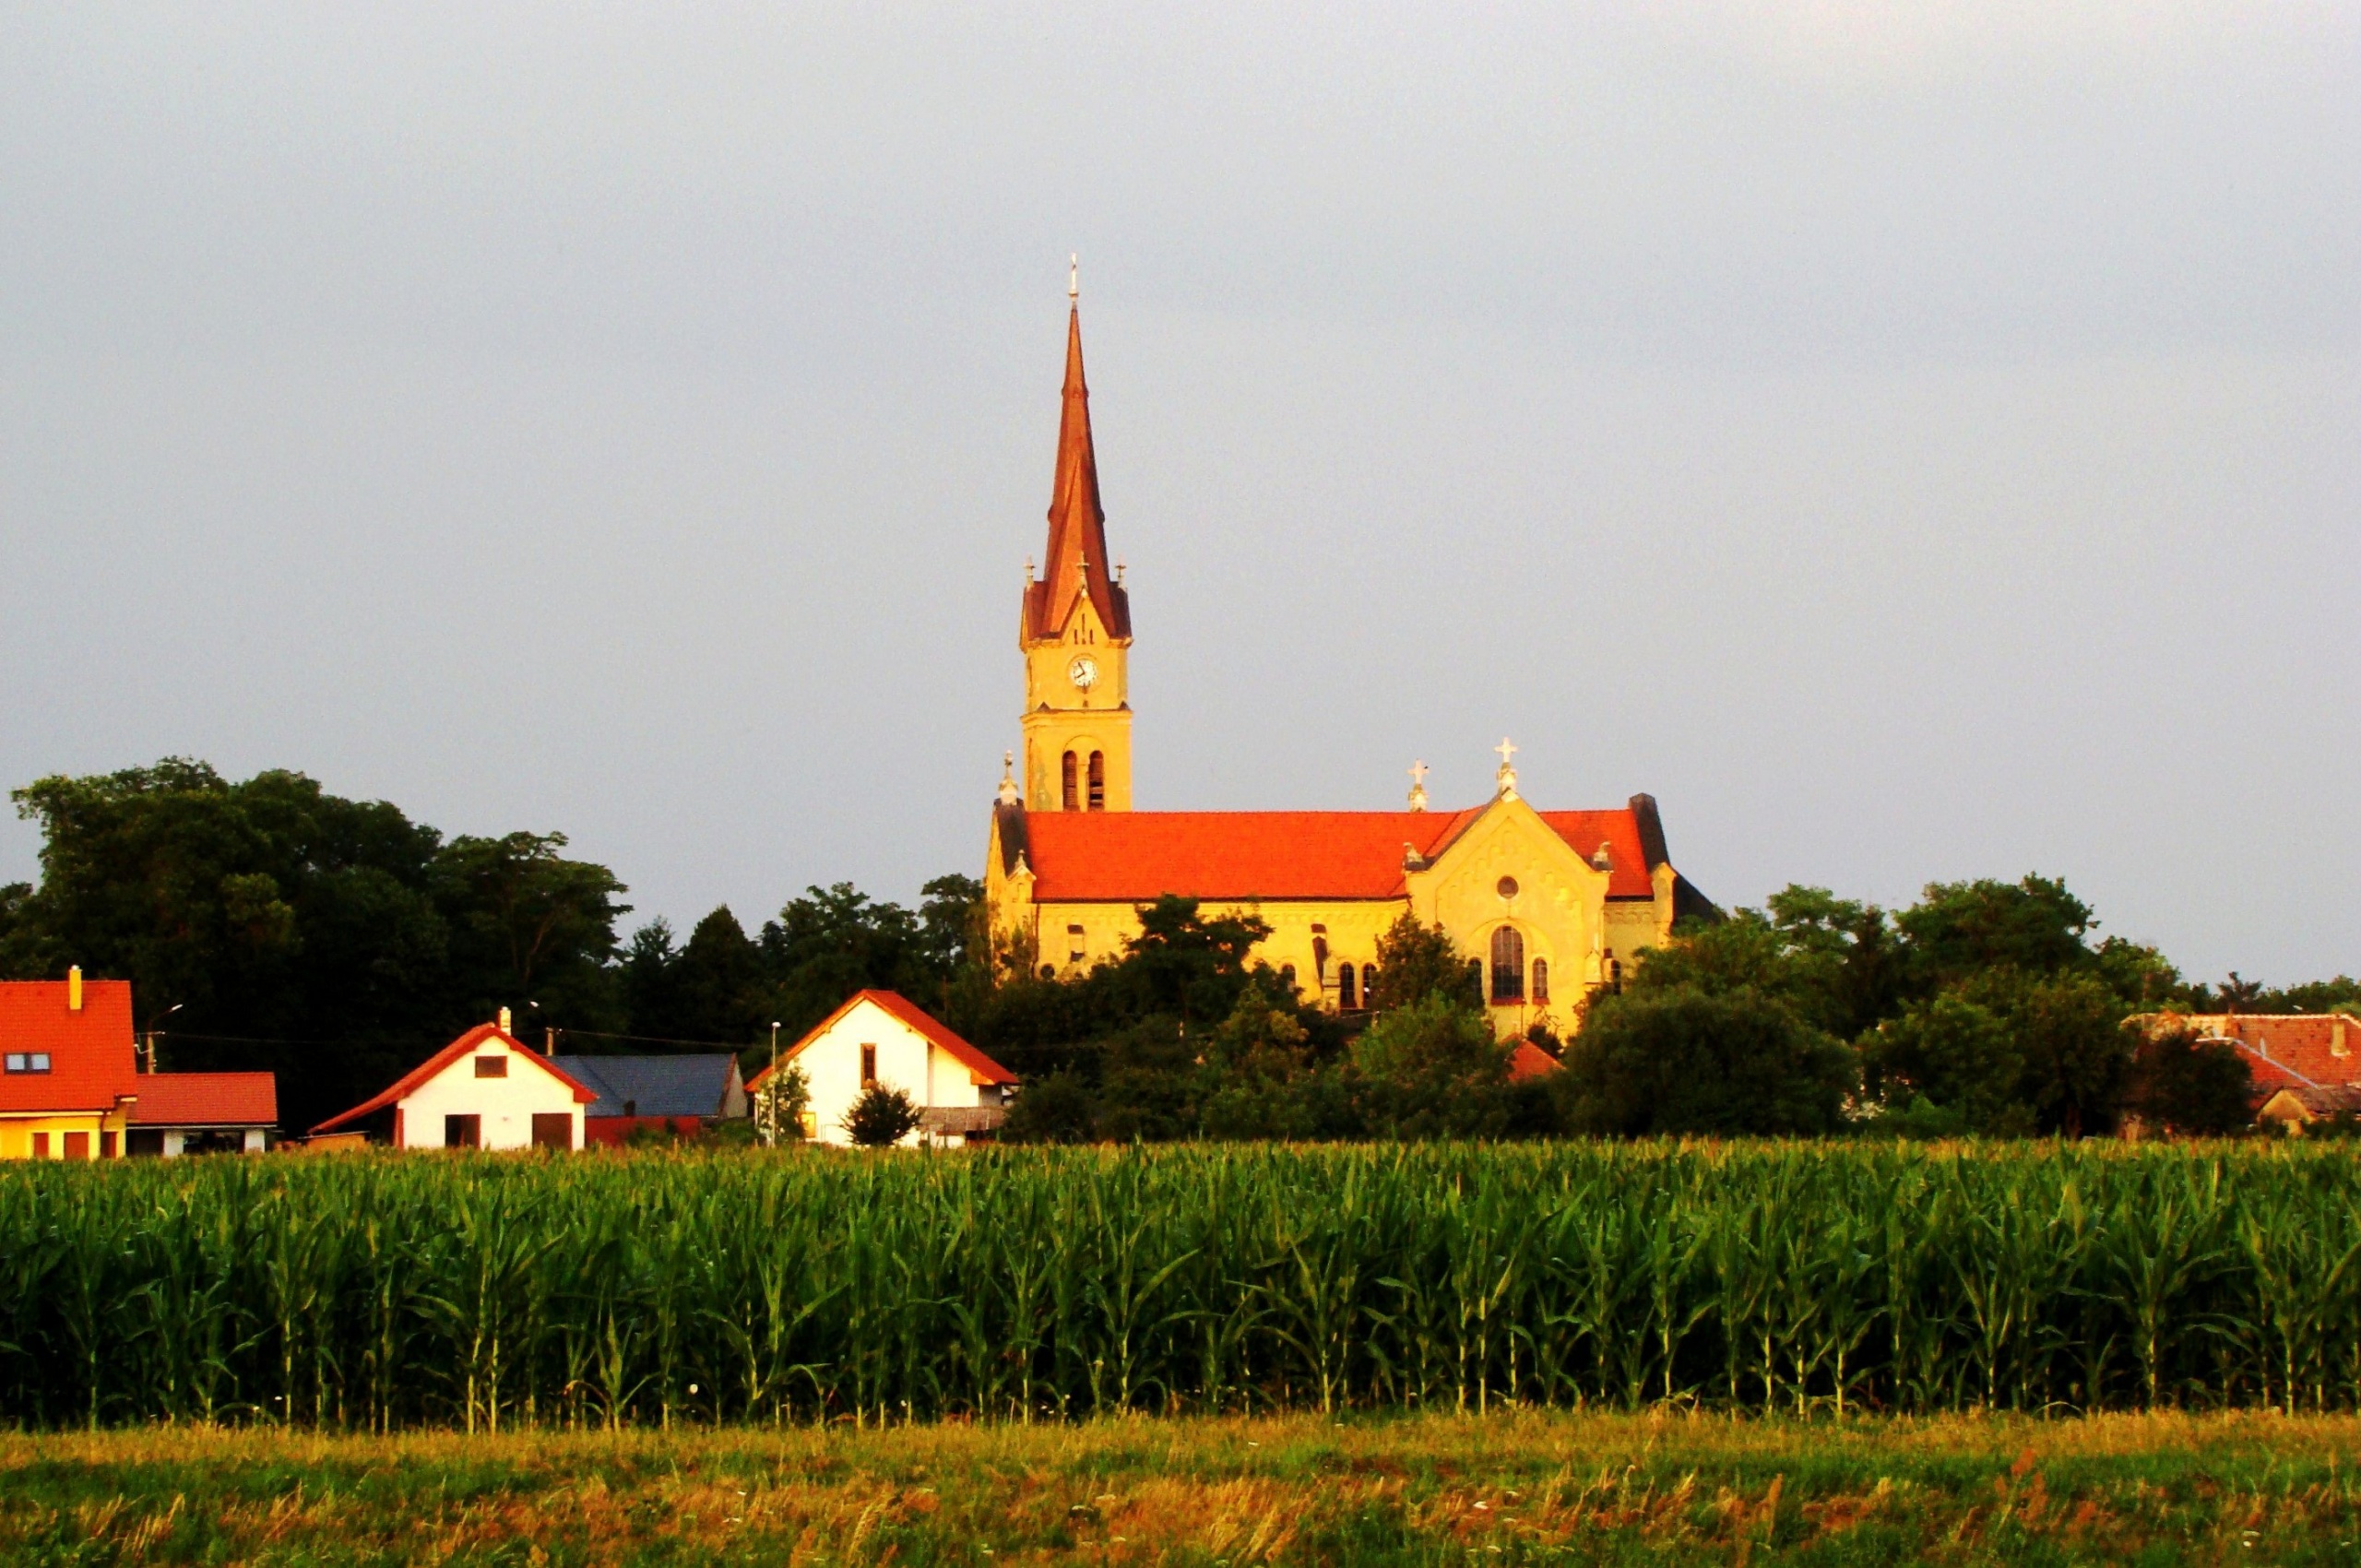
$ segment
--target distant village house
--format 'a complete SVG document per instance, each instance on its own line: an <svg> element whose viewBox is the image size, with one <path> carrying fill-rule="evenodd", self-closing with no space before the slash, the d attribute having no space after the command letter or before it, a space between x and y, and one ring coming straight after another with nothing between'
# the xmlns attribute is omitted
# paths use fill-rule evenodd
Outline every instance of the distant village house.
<svg viewBox="0 0 2361 1568"><path fill-rule="evenodd" d="M810 1096L802 1130L806 1139L825 1145L848 1145L843 1120L872 1084L901 1090L919 1111L919 1126L903 1142L953 1147L992 1140L1003 1124L1018 1081L1014 1075L900 995L890 991L864 990L855 994L783 1055L777 1070L801 1069L806 1076ZM748 1087L758 1096L773 1069L765 1068Z"/></svg>
<svg viewBox="0 0 2361 1568"><path fill-rule="evenodd" d="M312 1129L315 1140L356 1134L397 1148L582 1149L585 1140L585 1110L599 1098L597 1092L513 1038L506 1008L499 1019L467 1031L380 1094Z"/></svg>

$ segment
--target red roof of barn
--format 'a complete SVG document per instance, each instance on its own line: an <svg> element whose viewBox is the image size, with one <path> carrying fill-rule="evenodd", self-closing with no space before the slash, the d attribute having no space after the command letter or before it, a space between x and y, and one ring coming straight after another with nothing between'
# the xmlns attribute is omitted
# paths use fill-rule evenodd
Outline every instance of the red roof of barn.
<svg viewBox="0 0 2361 1568"><path fill-rule="evenodd" d="M498 1040L571 1089L575 1102L587 1105L597 1101L599 1095L493 1024L487 1023L471 1028L375 1097L312 1128L314 1134L326 1132L395 1104L487 1041Z"/></svg>
<svg viewBox="0 0 2361 1568"><path fill-rule="evenodd" d="M2203 1037L2231 1039L2240 1046L2258 1084L2325 1086L2361 1083L2361 1017L2342 1014L2240 1015L2159 1015L2143 1017L2152 1032L2175 1027L2193 1028Z"/></svg>
<svg viewBox="0 0 2361 1568"><path fill-rule="evenodd" d="M48 1053L52 1063L48 1074L0 1074L0 1113L111 1110L119 1097L138 1092L142 1081L136 1070L131 985L125 980L84 980L82 1009L69 1011L67 980L0 981L0 1052Z"/></svg>
<svg viewBox="0 0 2361 1568"><path fill-rule="evenodd" d="M867 989L858 992L805 1035L779 1061L785 1066L864 1001L872 1003L961 1062L979 1084L1014 1085L1019 1081L1016 1075L898 993L888 990ZM745 1083L749 1094L756 1093L770 1073L767 1066Z"/></svg>
<svg viewBox="0 0 2361 1568"><path fill-rule="evenodd" d="M1481 813L1474 808L1455 813L1295 811L1230 812L1026 813L1024 845L1037 902L1151 900L1161 895L1224 900L1387 899L1404 897L1406 850L1431 861ZM1637 817L1630 808L1537 814L1585 860L1604 843L1610 852L1609 898L1646 898L1654 894Z"/></svg>
<svg viewBox="0 0 2361 1568"><path fill-rule="evenodd" d="M268 1126L277 1123L275 1075L268 1072L235 1072L228 1073L167 1073L137 1077L134 1092L139 1096L129 1119L134 1125L205 1126Z"/></svg>

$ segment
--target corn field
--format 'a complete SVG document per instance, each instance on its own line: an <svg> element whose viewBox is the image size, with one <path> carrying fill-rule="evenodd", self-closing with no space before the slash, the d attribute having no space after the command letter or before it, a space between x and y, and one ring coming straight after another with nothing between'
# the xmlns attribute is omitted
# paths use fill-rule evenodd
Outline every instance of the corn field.
<svg viewBox="0 0 2361 1568"><path fill-rule="evenodd" d="M164 1420L363 1430L1070 1419L1111 1412L1685 1405L1794 1413L2248 1406L2308 1410L2361 1406L2361 1217L2355 1155L2341 1146L1561 1146L1171 1148L1143 1151L991 1151L961 1156L783 1154L284 1158L13 1167L0 1172L0 1421L41 1429Z"/></svg>

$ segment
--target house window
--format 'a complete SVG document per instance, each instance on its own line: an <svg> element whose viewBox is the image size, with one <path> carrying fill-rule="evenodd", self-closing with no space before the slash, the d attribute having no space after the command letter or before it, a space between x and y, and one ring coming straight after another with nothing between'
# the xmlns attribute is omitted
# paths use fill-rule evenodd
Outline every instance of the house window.
<svg viewBox="0 0 2361 1568"><path fill-rule="evenodd" d="M1088 765L1088 810L1102 812L1105 808L1105 764L1103 753L1095 750L1090 754Z"/></svg>
<svg viewBox="0 0 2361 1568"><path fill-rule="evenodd" d="M1358 1004L1357 977L1355 966L1350 961L1340 963L1338 970L1338 1004L1340 1010L1357 1010Z"/></svg>
<svg viewBox="0 0 2361 1568"><path fill-rule="evenodd" d="M1078 924L1070 924L1067 929L1069 950L1068 961L1072 964L1080 964L1086 958L1086 945L1084 928Z"/></svg>
<svg viewBox="0 0 2361 1568"><path fill-rule="evenodd" d="M1536 957L1532 962L1531 1000L1536 1004L1546 1004L1549 1000L1548 979L1548 965L1545 958Z"/></svg>
<svg viewBox="0 0 2361 1568"><path fill-rule="evenodd" d="M572 1115L567 1112L536 1112L531 1116L530 1135L532 1147L571 1151L573 1147Z"/></svg>
<svg viewBox="0 0 2361 1568"><path fill-rule="evenodd" d="M67 1132L63 1134L63 1157L69 1160L88 1160L90 1156L90 1134L87 1132Z"/></svg>
<svg viewBox="0 0 2361 1568"><path fill-rule="evenodd" d="M1491 998L1494 1003L1523 1002L1525 995L1525 951L1521 933L1509 925L1495 930L1490 943Z"/></svg>
<svg viewBox="0 0 2361 1568"><path fill-rule="evenodd" d="M1078 788L1078 760L1075 753L1070 750L1063 754L1062 765L1062 809L1068 811L1079 811L1083 805Z"/></svg>
<svg viewBox="0 0 2361 1568"><path fill-rule="evenodd" d="M49 1158L50 1151L50 1134L45 1132L33 1132L31 1135L31 1158L38 1159Z"/></svg>
<svg viewBox="0 0 2361 1568"><path fill-rule="evenodd" d="M860 1082L864 1089L875 1085L877 1078L877 1047L873 1044L863 1044L860 1048Z"/></svg>
<svg viewBox="0 0 2361 1568"><path fill-rule="evenodd" d="M51 1070L51 1055L46 1052L7 1052L5 1059L6 1072L9 1074L48 1074Z"/></svg>
<svg viewBox="0 0 2361 1568"><path fill-rule="evenodd" d="M453 1114L445 1116L444 1146L447 1148L476 1148L481 1146L481 1116L472 1114L463 1115Z"/></svg>
<svg viewBox="0 0 2361 1568"><path fill-rule="evenodd" d="M478 1079L504 1078L507 1075L507 1059L504 1054L484 1054L474 1057L474 1075Z"/></svg>

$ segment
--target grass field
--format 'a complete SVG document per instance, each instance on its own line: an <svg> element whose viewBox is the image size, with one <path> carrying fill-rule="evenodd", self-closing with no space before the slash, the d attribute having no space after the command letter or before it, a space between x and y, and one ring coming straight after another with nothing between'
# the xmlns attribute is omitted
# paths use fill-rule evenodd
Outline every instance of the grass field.
<svg viewBox="0 0 2361 1568"><path fill-rule="evenodd" d="M148 1429L0 1439L0 1562L16 1562L375 1563L1014 1563L1877 1562L2338 1563L2361 1562L2361 1515L2351 1472L2361 1420L2342 1417L2118 1415L2049 1421L2019 1417L1806 1423L1715 1415L1510 1413L1491 1417L1118 1419L1078 1424L587 1434L326 1436L263 1430Z"/></svg>

